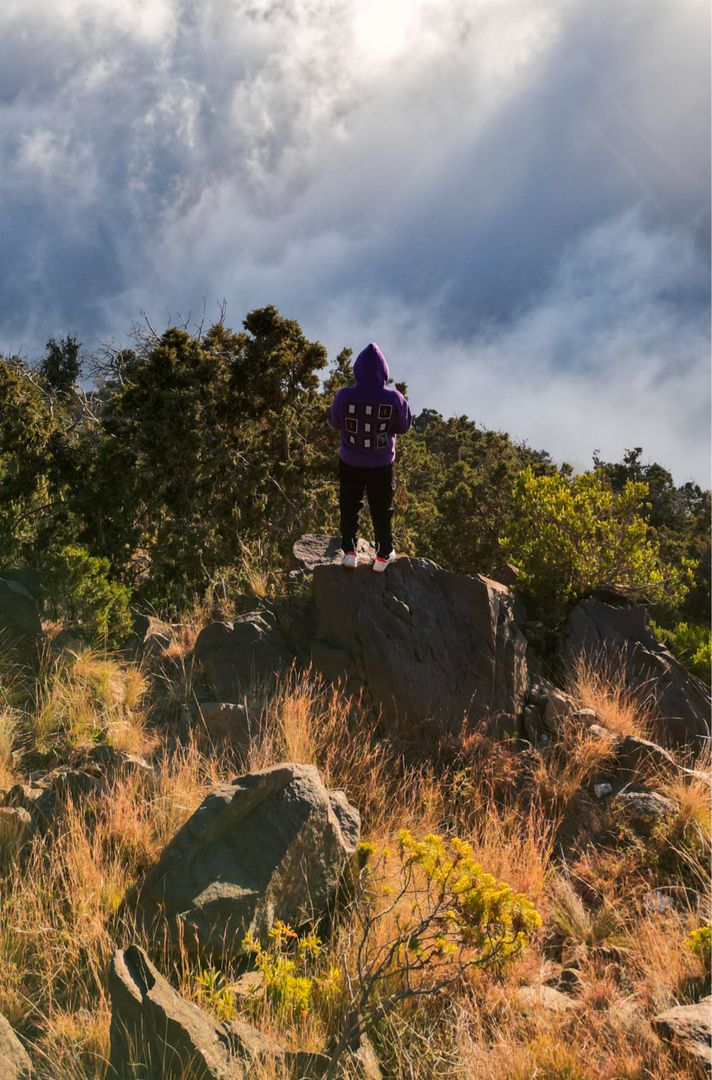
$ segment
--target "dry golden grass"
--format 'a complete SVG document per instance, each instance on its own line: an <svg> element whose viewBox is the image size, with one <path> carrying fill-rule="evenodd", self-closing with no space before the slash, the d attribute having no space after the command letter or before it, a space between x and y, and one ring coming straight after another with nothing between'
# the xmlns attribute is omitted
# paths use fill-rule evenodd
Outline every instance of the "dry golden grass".
<svg viewBox="0 0 712 1080"><path fill-rule="evenodd" d="M615 655L604 653L594 658L582 653L577 658L567 687L568 691L581 708L593 709L596 713L600 724L621 735L634 735L644 738L650 738L655 725L654 701L650 692L643 690L634 691L626 685L620 674L620 662Z"/></svg>
<svg viewBox="0 0 712 1080"><path fill-rule="evenodd" d="M583 786L613 753L612 748L606 740L599 738L574 716L561 723L556 744L538 755L532 773L535 795L555 818L560 818L565 812L571 801L580 791Z"/></svg>
<svg viewBox="0 0 712 1080"><path fill-rule="evenodd" d="M119 912L120 901L210 789L239 772L293 759L317 765L328 786L343 788L363 815L364 837L376 846L394 845L398 831L454 833L470 843L482 867L530 897L544 916L544 930L506 975L477 973L434 1002L408 1003L377 1025L373 1035L389 1076L406 1078L594 1080L663 1080L674 1066L649 1027L650 1015L691 995L702 977L701 963L683 944L690 930L705 920L698 904L675 884L677 909L663 914L646 912L641 900L646 880L635 850L597 850L581 853L572 875L558 862L553 840L562 813L608 752L582 725L568 724L557 749L534 760L524 786L511 749L495 760L513 773L507 785L464 757L450 765L406 764L397 744L378 737L376 718L363 706L307 674L290 673L271 697L263 698L256 733L243 758L203 746L197 737L182 745L159 741L153 725L172 727L178 711L194 699L194 675L186 658L191 636L187 633L159 682L147 687L147 675L136 667L92 653L42 670L35 705L6 700L0 715L0 777L15 775L16 723L49 746L82 746L98 738L155 751L153 775L133 774L81 806L66 801L47 837L35 836L21 857L6 857L0 867L0 1010L29 1043L39 1077L48 1080L99 1080L106 1076L109 1012L104 977L115 946L137 940L181 993L205 1007L218 1008L199 988L200 965L184 951L170 954ZM513 989L519 984L538 984L557 975L557 946L585 944L588 954L574 1011L526 1015L515 1004ZM299 1018L264 1004L256 1013L257 1024L292 1047L321 1048L330 1040L339 1002ZM689 847L709 826L709 806L702 777L682 776L664 789L680 806L671 836ZM337 927L324 952L324 964L338 964L355 946L348 924ZM606 700L623 715L624 693L608 689ZM589 702L607 726L616 726L601 714L601 687ZM394 933L394 921L384 920L379 932L385 940ZM279 1071L266 1066L254 1075L277 1078ZM238 971L226 966L225 979L233 981ZM680 1078L695 1075L676 1064Z"/></svg>
<svg viewBox="0 0 712 1080"><path fill-rule="evenodd" d="M145 678L138 667L88 649L76 655L67 654L59 658L44 655L35 685L33 698L25 712L25 725L37 750L44 751L57 742L71 749L80 749L102 741L129 753L147 753L153 748L154 741L147 733L143 703L147 688Z"/></svg>

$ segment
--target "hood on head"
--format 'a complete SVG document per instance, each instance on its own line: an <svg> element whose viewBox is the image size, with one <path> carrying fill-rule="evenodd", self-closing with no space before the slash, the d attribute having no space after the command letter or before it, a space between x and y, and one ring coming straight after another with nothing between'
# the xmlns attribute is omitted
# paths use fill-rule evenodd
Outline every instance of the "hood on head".
<svg viewBox="0 0 712 1080"><path fill-rule="evenodd" d="M384 356L380 349L375 343L371 342L361 351L356 360L353 367L354 376L357 383L383 385L389 379L389 368Z"/></svg>

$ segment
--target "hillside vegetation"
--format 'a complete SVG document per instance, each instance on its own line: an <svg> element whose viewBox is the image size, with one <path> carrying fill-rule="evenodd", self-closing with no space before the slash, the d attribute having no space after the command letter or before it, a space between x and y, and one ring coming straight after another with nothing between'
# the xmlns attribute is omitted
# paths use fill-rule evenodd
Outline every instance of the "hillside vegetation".
<svg viewBox="0 0 712 1080"><path fill-rule="evenodd" d="M424 409L398 444L397 549L477 579L466 594L462 579L405 558L380 578L361 566L347 581L364 599L353 619L319 639L324 664L315 661L318 621L348 599L341 566L293 569L292 545L302 533L337 534L336 447L324 413L335 390L351 378L347 349L333 361L291 321L270 307L250 312L238 334L224 326L135 331L131 346L83 359L75 339L51 340L39 365L0 358L0 843L0 1014L18 1036L39 1080L199 1080L309 1076L465 1080L696 1080L707 1074L705 1039L672 1037L660 1015L704 1000L710 981L710 750L697 725L710 677L709 492L675 480L637 448L581 474L499 433ZM309 824L314 882L339 860L339 886L299 924L268 917L284 897L266 894L264 923L217 948L181 918L148 917L141 905L177 834L189 847L234 781L285 763L316 767L329 806L329 828ZM507 698L508 709L475 724L467 708L448 726L423 713L417 725L374 690L388 663L361 655L375 612L386 610L424 680L453 674L413 620L426 579L464 653L481 642L475 685L484 685L493 653L493 701ZM263 1041L235 1070L148 1065L140 1045L126 1071L116 1071L119 1004L109 974L129 946L138 947L190 1011L170 1030L176 1039L201 1015L212 1053L223 1053L228 1030ZM636 679L627 653L562 655L572 610L588 603L646 629L645 646L691 711L689 742L661 716L656 687ZM264 666L221 696L218 675ZM281 891L297 893L301 875L287 865ZM196 859L217 882L211 855L199 847ZM230 880L240 905L253 886ZM330 828L344 843L335 856Z"/></svg>
<svg viewBox="0 0 712 1080"><path fill-rule="evenodd" d="M16 358L0 360L0 398L5 404L0 421L0 566L28 565L42 571L59 618L83 622L95 641L122 644L129 627L129 603L174 615L208 594L276 589L295 537L304 532L337 532L335 435L325 423L325 409L337 388L350 380L350 350L344 350L329 367L324 347L305 338L298 324L269 307L250 312L238 334L219 323L198 334L174 327L159 336L146 326L130 348L111 348L85 362L84 382L76 339L50 340L43 361L32 369ZM491 574L509 559L522 570L519 588L548 627L560 622L565 608L596 585L617 585L653 604L655 618L673 646L701 677L709 679L710 495L691 482L678 487L662 465L644 463L641 449L629 450L618 464L595 458L591 472L574 477L568 465L555 466L547 453L516 444L504 433L482 429L465 416L447 419L425 408L398 449L397 527L398 551L431 558L454 571Z"/></svg>

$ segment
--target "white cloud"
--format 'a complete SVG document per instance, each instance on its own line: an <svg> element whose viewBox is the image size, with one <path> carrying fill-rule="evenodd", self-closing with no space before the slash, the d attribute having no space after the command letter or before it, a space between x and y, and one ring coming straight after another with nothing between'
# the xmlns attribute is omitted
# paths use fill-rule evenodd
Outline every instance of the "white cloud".
<svg viewBox="0 0 712 1080"><path fill-rule="evenodd" d="M652 7L640 0L408 0L7 0L0 9L0 202L0 349L37 350L50 333L77 332L89 347L112 335L122 338L141 307L157 322L227 296L233 321L256 305L273 302L335 348L378 334L406 364L417 404L464 411L563 456L587 463L591 449L638 444L682 474L706 475L705 369L707 354L708 113L706 31L709 15L701 0ZM439 356L437 385L430 376L432 354ZM661 413L674 388L677 407Z"/></svg>

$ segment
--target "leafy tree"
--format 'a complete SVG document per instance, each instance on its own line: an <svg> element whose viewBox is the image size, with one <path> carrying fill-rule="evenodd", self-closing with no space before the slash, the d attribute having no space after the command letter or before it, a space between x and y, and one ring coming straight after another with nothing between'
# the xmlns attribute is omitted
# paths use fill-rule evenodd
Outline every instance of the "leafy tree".
<svg viewBox="0 0 712 1080"><path fill-rule="evenodd" d="M493 573L501 561L500 536L512 511L512 485L515 478L527 464L538 472L554 469L547 456L514 444L506 434L481 429L464 415L445 420L436 411L426 409L415 418L412 430L399 448L398 472L405 488L402 522L410 550L433 558L451 569L468 573Z"/></svg>
<svg viewBox="0 0 712 1080"><path fill-rule="evenodd" d="M74 336L67 336L58 341L51 337L47 343L45 356L40 364L40 374L49 387L59 395L67 395L77 382L81 371L81 363L79 354L80 344Z"/></svg>
<svg viewBox="0 0 712 1080"><path fill-rule="evenodd" d="M180 604L205 584L215 569L238 562L242 546L258 537L278 557L289 549L295 524L306 528L314 521L313 466L319 459L319 450L310 439L320 408L318 371L327 361L322 345L307 341L296 322L282 318L273 306L251 312L244 321L245 332L235 333L218 323L200 340L182 329L171 328L145 348L122 358L122 383L112 383L101 420L106 440L93 470L92 488L102 509L103 549L134 578L149 599ZM117 476L116 490L105 488L110 476Z"/></svg>
<svg viewBox="0 0 712 1080"><path fill-rule="evenodd" d="M625 450L622 461L617 463L605 462L595 453L594 465L608 481L614 491L620 492L629 481L646 483L648 490L647 504L643 511L644 518L653 528L659 543L662 557L668 562L679 563L686 558L696 563L694 581L678 612L665 614L661 610L660 615L668 626L676 619L689 620L708 626L711 599L710 576L712 555L710 544L710 520L712 508L709 493L690 481L677 487L670 472L656 462L643 463L641 447Z"/></svg>
<svg viewBox="0 0 712 1080"><path fill-rule="evenodd" d="M596 586L616 586L643 598L675 605L682 601L691 581L692 566L687 559L677 568L664 562L653 530L645 518L648 489L645 483L626 481L621 491L613 491L600 470L567 478L560 474L537 476L529 467L515 479L513 493L513 511L507 535L502 540L504 549L520 570L523 589L545 609L553 610L575 601Z"/></svg>
<svg viewBox="0 0 712 1080"><path fill-rule="evenodd" d="M0 359L0 490L0 556L3 560L22 559L31 562L35 544L54 498L48 479L50 447L56 428L56 423L39 383L19 358Z"/></svg>

